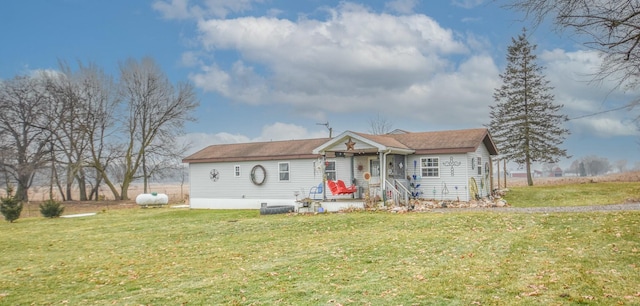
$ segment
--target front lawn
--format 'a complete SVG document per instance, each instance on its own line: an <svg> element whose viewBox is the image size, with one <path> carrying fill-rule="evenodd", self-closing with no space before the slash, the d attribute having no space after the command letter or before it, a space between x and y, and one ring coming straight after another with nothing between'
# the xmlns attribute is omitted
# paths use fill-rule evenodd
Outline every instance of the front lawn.
<svg viewBox="0 0 640 306"><path fill-rule="evenodd" d="M461 305L640 304L640 212L532 214L482 213L366 213L260 216L258 211L222 211L161 208L110 210L92 217L61 219L23 218L14 223L0 222L0 305L34 304L199 305L203 304L244 305L423 305L428 304Z"/></svg>

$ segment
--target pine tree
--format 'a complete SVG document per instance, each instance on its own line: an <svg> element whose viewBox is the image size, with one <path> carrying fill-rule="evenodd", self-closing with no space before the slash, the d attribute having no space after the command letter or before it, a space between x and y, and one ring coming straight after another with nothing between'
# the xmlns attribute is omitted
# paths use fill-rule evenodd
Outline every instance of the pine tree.
<svg viewBox="0 0 640 306"><path fill-rule="evenodd" d="M7 189L7 197L0 197L0 211L5 218L5 220L12 223L20 217L21 212L23 208L23 204L13 195L13 190L10 186Z"/></svg>
<svg viewBox="0 0 640 306"><path fill-rule="evenodd" d="M524 28L522 34L512 40L512 44L508 47L507 66L503 74L499 74L503 84L494 90L495 105L490 106L490 115L491 121L488 126L501 152L502 158L522 164L526 166L528 186L532 186L531 163L536 162L557 163L561 157L568 157L567 152L559 147L570 132L561 125L568 120L567 116L559 113L563 106L554 104L554 96L550 93L552 89L543 73L544 67L537 65L534 52L537 46L529 43L527 39L526 30Z"/></svg>

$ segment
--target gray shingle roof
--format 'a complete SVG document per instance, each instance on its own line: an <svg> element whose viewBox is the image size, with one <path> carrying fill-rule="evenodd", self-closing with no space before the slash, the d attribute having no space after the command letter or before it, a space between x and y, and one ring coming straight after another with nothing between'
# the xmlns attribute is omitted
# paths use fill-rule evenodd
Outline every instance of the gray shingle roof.
<svg viewBox="0 0 640 306"><path fill-rule="evenodd" d="M360 133L353 133L390 148L407 149L415 150L415 154L433 154L474 152L482 143L486 145L491 155L497 155L497 150L486 128L428 132L409 133L411 132L380 135L375 135ZM260 160L278 160L308 158L315 158L319 156L311 152L332 139L326 138L313 139L246 143L211 145L183 159L184 163L218 162Z"/></svg>
<svg viewBox="0 0 640 306"><path fill-rule="evenodd" d="M280 160L289 159L316 158L317 155L312 154L313 149L319 146L329 140L328 138L313 139L261 142L211 145L183 159L183 162L188 163L217 162L255 160Z"/></svg>

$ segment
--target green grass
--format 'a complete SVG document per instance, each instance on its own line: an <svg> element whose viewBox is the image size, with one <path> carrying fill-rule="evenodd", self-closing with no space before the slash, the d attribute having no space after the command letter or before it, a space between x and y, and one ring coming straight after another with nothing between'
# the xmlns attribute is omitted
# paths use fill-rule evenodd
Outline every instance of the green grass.
<svg viewBox="0 0 640 306"><path fill-rule="evenodd" d="M640 212L532 214L480 213L412 213L408 214L368 213L260 216L258 211L222 211L161 208L113 210L91 217L62 219L24 218L13 224L0 222L0 304L140 305L218 304L229 305L469 305L640 304Z"/></svg>
<svg viewBox="0 0 640 306"><path fill-rule="evenodd" d="M515 207L540 207L573 206L600 205L617 204L625 203L629 199L640 200L640 182L602 182L600 183L570 184L562 185L553 185L522 187L512 187L505 197L508 203Z"/></svg>

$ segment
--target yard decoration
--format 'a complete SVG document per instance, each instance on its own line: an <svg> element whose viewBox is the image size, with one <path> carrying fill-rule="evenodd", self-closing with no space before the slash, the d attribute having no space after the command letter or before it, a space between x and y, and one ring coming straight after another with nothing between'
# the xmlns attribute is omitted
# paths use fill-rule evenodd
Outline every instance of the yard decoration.
<svg viewBox="0 0 640 306"><path fill-rule="evenodd" d="M474 199L479 199L480 197L478 191L478 186L476 181L475 178L471 177L469 180L470 192L471 198Z"/></svg>
<svg viewBox="0 0 640 306"><path fill-rule="evenodd" d="M409 186L412 190L411 191L411 198L413 199L417 199L423 192L419 189L421 185L422 184L417 183L417 177L416 175L412 175L414 176L407 177L409 181Z"/></svg>
<svg viewBox="0 0 640 306"><path fill-rule="evenodd" d="M261 185L265 182L266 178L266 172L265 168L261 165L255 165L252 169L250 175L251 180L253 184L257 185Z"/></svg>
<svg viewBox="0 0 640 306"><path fill-rule="evenodd" d="M455 176L455 171L454 167L457 167L461 165L461 162L459 161L455 161L453 156L450 156L450 157L449 161L445 161L443 164L444 166L449 167L450 167L450 170L451 176Z"/></svg>
<svg viewBox="0 0 640 306"><path fill-rule="evenodd" d="M210 172L209 176L210 178L213 182L217 182L220 176L218 170L214 169L213 168Z"/></svg>

